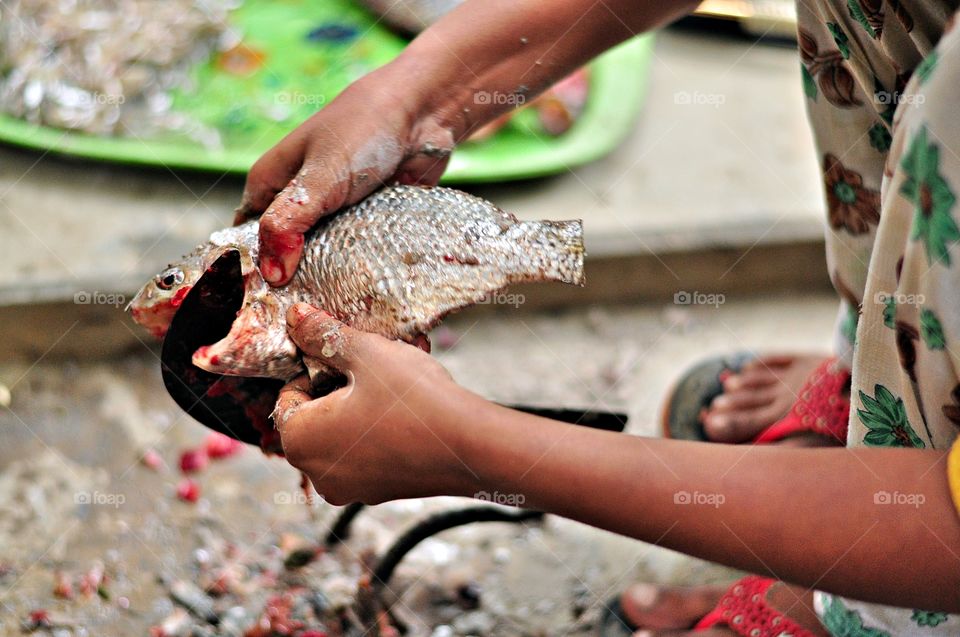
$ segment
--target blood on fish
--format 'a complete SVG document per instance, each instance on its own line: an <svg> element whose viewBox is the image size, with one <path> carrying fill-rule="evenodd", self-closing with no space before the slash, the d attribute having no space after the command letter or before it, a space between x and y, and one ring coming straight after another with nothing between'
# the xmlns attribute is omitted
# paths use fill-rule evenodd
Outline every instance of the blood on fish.
<svg viewBox="0 0 960 637"><path fill-rule="evenodd" d="M191 286L186 285L177 290L177 291L172 299L171 298L170 305L174 308L179 308L183 301L185 299L191 288Z"/></svg>
<svg viewBox="0 0 960 637"><path fill-rule="evenodd" d="M460 257L450 254L444 254L443 257L444 262L462 265L478 265L480 260L476 257L471 255Z"/></svg>
<svg viewBox="0 0 960 637"><path fill-rule="evenodd" d="M220 363L220 359L219 355L215 354L212 355L208 353L212 347L208 345L204 345L197 349L194 356L207 361L212 365L217 365Z"/></svg>

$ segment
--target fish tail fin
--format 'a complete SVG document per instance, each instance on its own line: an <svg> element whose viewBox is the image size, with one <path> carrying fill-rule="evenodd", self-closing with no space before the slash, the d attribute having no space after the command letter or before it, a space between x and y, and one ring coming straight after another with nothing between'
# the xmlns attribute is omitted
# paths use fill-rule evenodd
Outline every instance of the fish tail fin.
<svg viewBox="0 0 960 637"><path fill-rule="evenodd" d="M535 257L532 273L537 280L551 280L581 286L585 284L584 263L585 251L584 246L582 220L567 220L565 221L547 221L521 222L520 226L525 226L523 234L531 247Z"/></svg>

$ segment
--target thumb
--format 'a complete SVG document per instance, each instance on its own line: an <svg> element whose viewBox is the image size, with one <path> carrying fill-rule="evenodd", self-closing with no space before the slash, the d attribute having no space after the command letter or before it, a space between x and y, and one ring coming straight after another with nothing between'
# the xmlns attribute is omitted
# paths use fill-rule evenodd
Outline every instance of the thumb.
<svg viewBox="0 0 960 637"><path fill-rule="evenodd" d="M317 168L309 169L303 167L277 195L261 217L259 229L260 249L259 263L261 272L267 282L274 286L286 284L294 275L302 255L305 239L304 234L312 228L321 217L340 208L344 203L349 187L348 176Z"/></svg>
<svg viewBox="0 0 960 637"><path fill-rule="evenodd" d="M323 311L304 303L297 303L287 313L287 321L288 333L296 345L307 355L315 358L341 372L354 371L359 361L372 354L379 336L359 331L349 327Z"/></svg>

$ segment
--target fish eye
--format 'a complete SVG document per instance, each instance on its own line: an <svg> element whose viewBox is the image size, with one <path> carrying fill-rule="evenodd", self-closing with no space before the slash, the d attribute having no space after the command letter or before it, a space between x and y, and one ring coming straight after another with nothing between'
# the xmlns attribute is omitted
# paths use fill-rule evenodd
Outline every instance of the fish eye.
<svg viewBox="0 0 960 637"><path fill-rule="evenodd" d="M182 283L184 279L184 273L179 269L173 268L159 275L156 281L158 287L163 290L168 290Z"/></svg>

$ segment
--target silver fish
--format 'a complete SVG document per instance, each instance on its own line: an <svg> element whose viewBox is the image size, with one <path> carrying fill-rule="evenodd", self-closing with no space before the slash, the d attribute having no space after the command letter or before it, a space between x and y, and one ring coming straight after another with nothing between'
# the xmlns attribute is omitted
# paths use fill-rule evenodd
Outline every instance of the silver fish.
<svg viewBox="0 0 960 637"><path fill-rule="evenodd" d="M453 189L397 186L383 189L359 203L321 222L306 239L304 255L292 282L280 288L270 287L258 269L258 223L254 221L219 231L180 262L167 268L144 286L129 306L134 319L158 336L164 336L178 308L199 278L227 251L238 250L244 283L243 304L225 338L194 351L192 363L205 371L226 375L289 379L303 372L304 364L286 332L285 313L294 303L306 301L358 329L413 343L452 311L483 301L510 284L551 280L580 285L584 284L582 229L581 221L521 221L485 200ZM311 376L323 370L311 368Z"/></svg>

